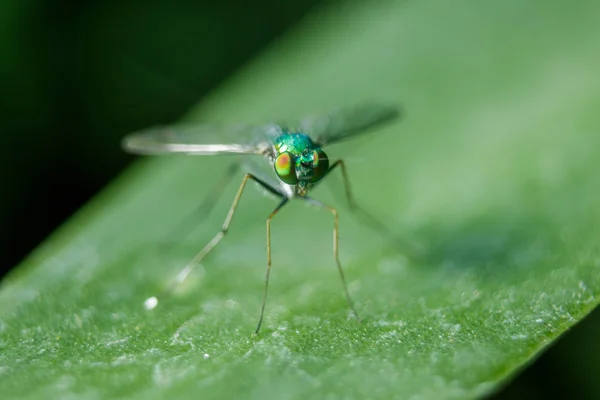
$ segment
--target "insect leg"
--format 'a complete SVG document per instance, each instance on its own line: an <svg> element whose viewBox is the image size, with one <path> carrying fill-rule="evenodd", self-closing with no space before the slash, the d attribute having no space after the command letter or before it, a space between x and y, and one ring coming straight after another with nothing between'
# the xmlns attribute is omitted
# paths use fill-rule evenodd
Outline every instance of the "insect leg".
<svg viewBox="0 0 600 400"><path fill-rule="evenodd" d="M351 189L346 166L343 160L338 160L332 164L327 173L328 176L335 168L339 166L341 170L341 174L343 179L346 198L349 205L350 210L365 223L377 232L384 235L386 240L388 240L398 246L402 252L414 260L422 256L422 251L419 246L407 240L397 238L393 232L386 226L357 204L353 196Z"/></svg>
<svg viewBox="0 0 600 400"><path fill-rule="evenodd" d="M271 220L284 205L289 201L289 197L283 197L282 201L278 205L271 213L267 219L266 224L267 255L267 267L265 277L265 281L262 301L260 315L255 334L258 334L262 323L266 301L268 286L270 272L271 266L271 247L270 228Z"/></svg>
<svg viewBox="0 0 600 400"><path fill-rule="evenodd" d="M228 183L230 182L232 177L240 168L240 162L236 161L229 166L221 178L217 182L206 197L188 217L177 225L166 238L163 242L173 242L172 237L186 237L193 229L199 220L203 217L207 217L210 213L220 197Z"/></svg>
<svg viewBox="0 0 600 400"><path fill-rule="evenodd" d="M226 234L241 197L246 184L249 179L253 180L272 193L282 197L284 196L276 189L272 187L259 178L247 172L244 177L231 206L221 229L211 240L178 274L174 282L167 288L166 292L171 292L176 285L181 283L190 273L197 264L217 245ZM146 309L152 309L157 306L158 301L156 297L151 297L146 300L145 305Z"/></svg>
<svg viewBox="0 0 600 400"><path fill-rule="evenodd" d="M338 240L339 236L338 231L339 231L338 214L337 210L334 208L309 197L305 196L300 198L305 200L311 204L323 209L325 209L332 213L334 217L333 246L333 250L335 261L336 262L347 300L349 307L352 311L358 320L360 321L360 317L359 317L349 293L341 263L339 259L338 250Z"/></svg>

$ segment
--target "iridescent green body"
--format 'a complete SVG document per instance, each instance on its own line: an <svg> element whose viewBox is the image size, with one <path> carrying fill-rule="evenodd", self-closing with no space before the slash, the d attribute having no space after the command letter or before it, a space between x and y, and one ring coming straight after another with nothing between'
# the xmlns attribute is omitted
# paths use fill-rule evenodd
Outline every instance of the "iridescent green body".
<svg viewBox="0 0 600 400"><path fill-rule="evenodd" d="M338 253L338 213L336 209L309 196L307 191L335 170L340 171L343 180L346 197L352 211L358 213L370 223L382 228L380 224L357 205L352 196L345 164L341 158L331 163L322 148L362 133L391 120L399 116L399 110L394 105L376 104L366 104L361 106L338 110L319 116L308 117L296 124L284 125L296 128L286 128L280 124L272 123L257 127L201 124L186 126L169 126L157 127L129 135L122 143L126 150L139 154L162 154L175 153L195 155L209 155L232 154L262 156L268 163L263 165L274 170L276 177L256 165L248 157L233 163L222 181L198 209L204 216L215 205L227 182L243 165L247 169L220 230L190 261L179 273L174 284L179 284L187 277L195 266L199 264L226 235L247 183L251 180L266 192L279 198L279 202L266 219L266 239L267 265L259 320L254 333L258 333L264 316L271 265L271 220L294 197L333 214L333 252L348 304L354 315L358 318L347 287ZM151 296L144 304L147 309L153 309L158 303L157 297ZM170 292L174 286L168 286L166 293Z"/></svg>
<svg viewBox="0 0 600 400"><path fill-rule="evenodd" d="M275 155L273 164L277 176L286 184L296 186L296 194L304 196L306 190L323 178L327 174L329 167L329 161L324 151L307 134L299 133L284 132L274 140Z"/></svg>
<svg viewBox="0 0 600 400"><path fill-rule="evenodd" d="M283 152L290 152L295 155L298 156L302 155L306 150L311 151L318 147L307 134L301 133L284 132L274 140L274 144L276 149L279 154Z"/></svg>

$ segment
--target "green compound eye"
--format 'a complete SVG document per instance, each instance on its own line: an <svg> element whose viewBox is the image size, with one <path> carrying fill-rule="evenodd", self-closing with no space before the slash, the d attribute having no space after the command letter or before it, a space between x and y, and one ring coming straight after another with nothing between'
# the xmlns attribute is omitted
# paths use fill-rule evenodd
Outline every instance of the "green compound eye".
<svg viewBox="0 0 600 400"><path fill-rule="evenodd" d="M327 173L329 169L329 160L325 152L319 149L313 152L313 175L310 182L316 182L322 179Z"/></svg>
<svg viewBox="0 0 600 400"><path fill-rule="evenodd" d="M292 157L289 152L283 152L277 156L274 165L275 171L278 177L284 182L290 185L295 185L298 181L295 171L294 161Z"/></svg>

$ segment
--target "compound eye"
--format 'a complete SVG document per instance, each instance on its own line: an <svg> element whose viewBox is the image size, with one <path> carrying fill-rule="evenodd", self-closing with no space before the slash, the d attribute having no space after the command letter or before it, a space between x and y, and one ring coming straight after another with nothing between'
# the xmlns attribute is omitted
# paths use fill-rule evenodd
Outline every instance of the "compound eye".
<svg viewBox="0 0 600 400"><path fill-rule="evenodd" d="M318 181L322 179L327 173L329 169L329 160L327 156L324 151L319 149L313 152L313 175L311 180L313 183Z"/></svg>
<svg viewBox="0 0 600 400"><path fill-rule="evenodd" d="M298 181L295 170L295 164L293 158L288 151L283 153L279 154L275 160L274 167L275 171L277 175L281 180L287 184L291 185L295 185Z"/></svg>

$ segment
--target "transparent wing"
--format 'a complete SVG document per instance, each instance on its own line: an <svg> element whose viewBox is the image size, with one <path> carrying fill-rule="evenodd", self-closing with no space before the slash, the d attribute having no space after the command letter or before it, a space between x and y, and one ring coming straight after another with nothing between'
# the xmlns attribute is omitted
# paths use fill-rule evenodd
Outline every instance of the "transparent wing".
<svg viewBox="0 0 600 400"><path fill-rule="evenodd" d="M308 133L315 141L321 145L329 145L358 134L365 133L372 128L382 125L395 119L400 116L400 111L399 107L391 105L373 103L350 108L339 109L328 114L312 117L308 117L301 122L300 129L304 132Z"/></svg>
<svg viewBox="0 0 600 400"><path fill-rule="evenodd" d="M177 153L196 155L241 154L265 154L270 151L272 145L270 138L282 131L277 125L267 125L260 127L256 127L241 125L226 125L190 124L185 125L159 126L132 133L123 139L122 145L125 150L132 153L150 155L156 154Z"/></svg>
<svg viewBox="0 0 600 400"><path fill-rule="evenodd" d="M243 156L241 161L245 172L251 173L261 179L266 183L283 194L285 194L287 190L286 186L280 179L276 178L273 166L270 162L266 162L264 159L248 156ZM271 195L267 192L263 193L267 195ZM255 185L260 189L262 188L258 185Z"/></svg>

